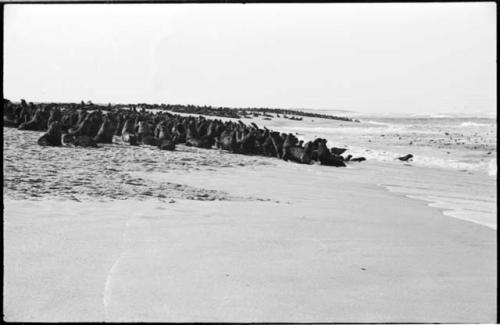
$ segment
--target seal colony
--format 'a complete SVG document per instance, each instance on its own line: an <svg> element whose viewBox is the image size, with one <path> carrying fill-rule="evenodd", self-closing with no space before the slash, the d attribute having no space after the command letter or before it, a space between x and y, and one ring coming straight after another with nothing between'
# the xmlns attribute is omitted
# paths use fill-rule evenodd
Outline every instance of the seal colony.
<svg viewBox="0 0 500 325"><path fill-rule="evenodd" d="M162 111L152 113L143 106L139 111L134 107L113 107L109 105L105 107L88 103L72 104L44 103L40 104L28 103L23 99L19 105L4 98L4 126L17 128L21 130L42 131L46 132L37 140L40 146L76 146L97 148L99 143L113 143L113 136L117 136L130 145L148 145L157 147L161 150L174 150L177 143L200 148L225 150L233 153L273 157L302 164L318 163L326 166L345 167L347 162L359 162L366 159L362 157L354 158L350 155L342 156L346 149L342 148L328 148L326 139L318 138L305 144L291 133L281 133L265 128L260 128L254 123L246 124L241 121L235 122L216 119L208 119L203 116L183 116Z"/></svg>

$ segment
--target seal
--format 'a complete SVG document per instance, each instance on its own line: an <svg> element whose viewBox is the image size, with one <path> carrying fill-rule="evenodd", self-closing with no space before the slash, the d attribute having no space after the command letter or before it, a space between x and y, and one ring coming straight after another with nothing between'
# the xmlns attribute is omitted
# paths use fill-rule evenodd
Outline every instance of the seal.
<svg viewBox="0 0 500 325"><path fill-rule="evenodd" d="M348 149L344 148L341 148L333 147L331 148L330 149L331 153L333 154L340 155L346 151Z"/></svg>
<svg viewBox="0 0 500 325"><path fill-rule="evenodd" d="M4 113L4 127L13 127L17 128L19 125L16 121L17 117L16 116L15 107L9 100L5 99L4 99L3 103Z"/></svg>
<svg viewBox="0 0 500 325"><path fill-rule="evenodd" d="M46 129L47 121L44 117L42 112L41 109L37 109L32 119L27 122L25 122L21 123L18 127L19 130L43 131Z"/></svg>
<svg viewBox="0 0 500 325"><path fill-rule="evenodd" d="M76 128L69 128L68 133L75 136L84 135L91 136L91 137L95 136L94 131L96 128L96 121L94 117L96 115L96 112L95 112L88 114L83 118L82 122L78 124Z"/></svg>
<svg viewBox="0 0 500 325"><path fill-rule="evenodd" d="M62 114L60 109L56 107L51 109L50 110L48 121L47 124L49 128L51 124L56 121L61 121Z"/></svg>
<svg viewBox="0 0 500 325"><path fill-rule="evenodd" d="M111 122L109 117L105 116L100 128L97 134L93 139L96 143L112 143L113 141L113 136L114 132L113 131Z"/></svg>
<svg viewBox="0 0 500 325"><path fill-rule="evenodd" d="M215 144L218 149L225 150L232 152L236 151L235 150L236 142L236 132L235 130L229 131L231 130L225 130L218 136L220 137L216 138Z"/></svg>
<svg viewBox="0 0 500 325"><path fill-rule="evenodd" d="M121 134L122 138L123 141L128 143L131 145L138 145L138 141L134 131L134 125L135 123L133 119L129 118L125 120Z"/></svg>
<svg viewBox="0 0 500 325"><path fill-rule="evenodd" d="M62 143L67 146L72 146L91 147L98 148L98 144L94 141L92 137L85 135L80 135L64 134L62 138Z"/></svg>
<svg viewBox="0 0 500 325"><path fill-rule="evenodd" d="M202 148L211 148L210 140L207 138L199 137L197 131L195 127L194 121L190 121L187 128L186 137L186 146L192 146Z"/></svg>
<svg viewBox="0 0 500 325"><path fill-rule="evenodd" d="M38 139L37 143L42 146L60 146L62 145L61 136L61 126L60 122L56 121L53 121L49 126L49 130Z"/></svg>
<svg viewBox="0 0 500 325"><path fill-rule="evenodd" d="M401 157L395 158L398 159L401 161L405 161L404 162L408 161L414 157L412 154L408 154L406 155Z"/></svg>
<svg viewBox="0 0 500 325"><path fill-rule="evenodd" d="M158 142L154 135L153 131L151 129L149 122L145 121L139 121L135 129L136 129L136 133L139 144L140 143L147 145L157 146Z"/></svg>
<svg viewBox="0 0 500 325"><path fill-rule="evenodd" d="M325 139L321 139L321 141L317 142L318 149L316 150L317 152L317 157L319 162L323 165L339 167L346 167L346 166L341 157L337 155L333 155L328 149L326 145L327 140Z"/></svg>
<svg viewBox="0 0 500 325"><path fill-rule="evenodd" d="M313 145L310 141L306 143L304 147L300 147L295 145L293 146L287 146L283 148L284 153L282 159L286 161L290 160L296 162L303 164L310 164L311 162L311 157Z"/></svg>
<svg viewBox="0 0 500 325"><path fill-rule="evenodd" d="M164 124L158 124L157 128L158 132L157 137L158 135L158 146L160 150L165 150L174 151L175 149L175 137L167 133L168 127Z"/></svg>

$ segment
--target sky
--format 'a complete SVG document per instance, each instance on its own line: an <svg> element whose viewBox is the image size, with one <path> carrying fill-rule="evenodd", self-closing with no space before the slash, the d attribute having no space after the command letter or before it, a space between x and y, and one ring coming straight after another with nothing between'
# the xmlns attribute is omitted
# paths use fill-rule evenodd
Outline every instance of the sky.
<svg viewBox="0 0 500 325"><path fill-rule="evenodd" d="M351 110L364 113L451 113L487 114L496 112L496 4L492 2L470 3L286 4L108 4L6 5L4 12L4 97L13 100L75 102L90 100L95 103L161 103L243 107L266 107Z"/></svg>

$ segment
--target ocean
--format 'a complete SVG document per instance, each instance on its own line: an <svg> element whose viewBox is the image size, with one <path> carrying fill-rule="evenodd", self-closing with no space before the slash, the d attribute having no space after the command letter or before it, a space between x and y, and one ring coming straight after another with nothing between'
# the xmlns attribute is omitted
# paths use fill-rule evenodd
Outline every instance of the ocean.
<svg viewBox="0 0 500 325"><path fill-rule="evenodd" d="M497 147L496 118L490 117L453 116L447 115L417 116L364 115L351 113L349 116L360 120L360 123L342 122L314 119L306 126L291 126L285 130L295 129L303 138L318 137L325 137L328 141L329 146L337 146L348 148L350 153L356 156L362 156L373 160L396 163L395 158L411 153L414 157L412 163L418 166L423 166L485 173L492 177L496 178L497 172Z"/></svg>
<svg viewBox="0 0 500 325"><path fill-rule="evenodd" d="M331 115L352 117L358 119L359 123L310 118L304 118L301 122L290 121L284 122L278 121L268 126L284 132L293 132L300 138L306 141L319 137L327 139L328 146L347 148L347 153L357 157L364 157L368 160L351 168L373 168L373 179L388 190L415 199L427 201L429 205L441 209L444 215L481 224L496 230L497 200L496 182L497 178L497 148L496 117L453 116L444 114L428 116L374 115L365 115L349 113L339 114L332 110ZM397 158L409 154L414 156L411 161L403 162ZM397 168L402 165L409 167L405 169ZM366 163L366 167L361 166Z"/></svg>

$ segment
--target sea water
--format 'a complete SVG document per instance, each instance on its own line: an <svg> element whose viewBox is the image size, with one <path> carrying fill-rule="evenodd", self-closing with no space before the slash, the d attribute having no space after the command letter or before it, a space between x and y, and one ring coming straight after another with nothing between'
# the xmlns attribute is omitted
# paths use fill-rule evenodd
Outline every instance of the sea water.
<svg viewBox="0 0 500 325"><path fill-rule="evenodd" d="M387 162L395 162L396 158L409 154L413 155L412 163L418 166L436 167L440 168L482 172L496 179L497 172L496 119L491 117L449 116L444 115L426 116L354 115L360 123L346 122L339 123L331 120L319 119L311 119L314 123L290 128L307 138L322 137L329 140L328 145L347 148L352 156L362 156L368 159Z"/></svg>
<svg viewBox="0 0 500 325"><path fill-rule="evenodd" d="M302 125L285 125L279 130L297 133L298 137L306 141L319 137L327 139L329 147L335 146L349 149L344 155L350 154L356 157L365 157L368 162L383 162L380 172L374 172L373 176L380 185L393 192L400 193L412 198L428 201L429 205L441 209L444 215L481 224L493 229L497 228L496 213L497 194L496 190L497 168L497 147L496 118L492 116L430 115L370 115L354 114L344 114L359 119L360 123L310 118L304 118ZM404 163L397 158L409 154L415 156L409 161ZM407 169L398 168L406 165ZM329 112L334 115L343 115Z"/></svg>

